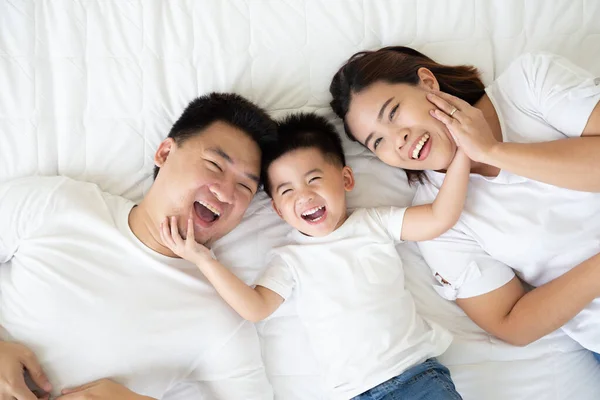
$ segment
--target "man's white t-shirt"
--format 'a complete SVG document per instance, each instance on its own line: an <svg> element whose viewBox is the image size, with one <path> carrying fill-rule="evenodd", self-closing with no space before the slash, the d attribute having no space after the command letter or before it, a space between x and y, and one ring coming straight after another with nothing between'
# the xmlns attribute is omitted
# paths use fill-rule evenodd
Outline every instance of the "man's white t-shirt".
<svg viewBox="0 0 600 400"><path fill-rule="evenodd" d="M0 313L1 339L22 342L37 355L56 392L102 378L111 378L138 393L158 398L179 384L196 385L206 399L269 399L273 397L262 364L258 339L253 326L243 320L226 305L194 265L184 260L164 256L149 249L135 237L128 225L128 216L134 204L124 198L104 193L95 185L61 177L47 178L33 177L0 185Z"/></svg>
<svg viewBox="0 0 600 400"><path fill-rule="evenodd" d="M444 352L452 340L450 333L438 325L424 320L417 314L412 296L405 288L402 262L393 243L399 240L405 208L382 207L374 209L358 209L352 213L342 226L325 237L308 237L297 231L290 232L290 244L273 250L266 273L255 283L274 291L286 299L295 291L299 316L306 328L315 354L321 365L327 386L333 399L350 399L400 374L409 368Z"/></svg>
<svg viewBox="0 0 600 400"><path fill-rule="evenodd" d="M447 299L469 298L490 292L508 283L514 276L514 269L524 281L534 286L540 286L556 278L590 257L600 252L600 194L573 191L531 180L502 170L496 178L488 178L471 173L467 198L463 213L454 228L435 240L418 243L423 255L440 283L435 289ZM526 54L512 63L508 68L486 91L499 116L504 142L532 143L556 140L580 136L592 111L600 99L600 80L561 57L545 53ZM600 352L600 299L596 299L578 315L563 327L566 333L588 349ZM414 204L430 203L437 195L443 181L444 174L428 171L429 182L420 186L415 197Z"/></svg>

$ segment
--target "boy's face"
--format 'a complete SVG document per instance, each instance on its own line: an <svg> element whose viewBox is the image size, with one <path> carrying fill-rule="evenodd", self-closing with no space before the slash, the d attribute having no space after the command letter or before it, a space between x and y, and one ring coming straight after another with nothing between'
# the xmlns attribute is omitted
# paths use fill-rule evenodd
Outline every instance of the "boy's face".
<svg viewBox="0 0 600 400"><path fill-rule="evenodd" d="M312 148L305 148L292 151L275 160L269 167L268 176L272 189L272 201L274 209L287 223L306 235L313 236L324 236L334 231L346 220L347 214L345 193L354 187L354 179L352 171L349 167L341 167L327 160L319 150Z"/></svg>

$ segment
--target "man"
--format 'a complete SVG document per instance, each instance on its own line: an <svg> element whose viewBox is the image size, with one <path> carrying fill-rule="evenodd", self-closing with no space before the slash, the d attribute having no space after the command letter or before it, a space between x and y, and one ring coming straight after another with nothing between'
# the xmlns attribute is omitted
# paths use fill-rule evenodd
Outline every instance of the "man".
<svg viewBox="0 0 600 400"><path fill-rule="evenodd" d="M2 329L0 347L0 398L26 400L49 397L50 392L62 400L100 399L133 400L160 398L180 383L200 382L203 398L234 399L264 399L272 397L261 362L259 345L253 327L242 320L221 300L194 265L176 257L160 240L159 224L166 216L174 216L184 223L192 215L196 230L196 240L208 246L232 230L241 220L259 185L261 144L275 133L276 125L263 110L238 95L214 93L192 101L155 153L155 181L141 203L136 206L128 200L102 192L96 185L74 181L63 177L31 177L0 185L0 325ZM31 381L28 388L24 378L24 370Z"/></svg>

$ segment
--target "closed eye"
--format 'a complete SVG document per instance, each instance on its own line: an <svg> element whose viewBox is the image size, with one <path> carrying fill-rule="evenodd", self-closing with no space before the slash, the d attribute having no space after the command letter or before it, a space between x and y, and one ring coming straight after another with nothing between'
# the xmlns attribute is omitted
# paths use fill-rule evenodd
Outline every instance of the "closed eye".
<svg viewBox="0 0 600 400"><path fill-rule="evenodd" d="M314 177L309 180L309 183L312 183L317 180L321 179L321 177L317 177L319 176L315 177Z"/></svg>
<svg viewBox="0 0 600 400"><path fill-rule="evenodd" d="M281 196L285 195L287 193L291 193L292 189L285 189L285 190L281 192Z"/></svg>
<svg viewBox="0 0 600 400"><path fill-rule="evenodd" d="M206 160L207 162L220 171L223 172L223 170L220 166L220 165L215 162L211 160Z"/></svg>
<svg viewBox="0 0 600 400"><path fill-rule="evenodd" d="M239 183L238 185L239 185L245 190L246 190L252 194L254 193L253 189L247 185L243 183Z"/></svg>
<svg viewBox="0 0 600 400"><path fill-rule="evenodd" d="M393 119L395 115L397 110L398 110L399 104L395 105L390 111L389 116L389 121L391 122Z"/></svg>
<svg viewBox="0 0 600 400"><path fill-rule="evenodd" d="M383 138L378 138L374 141L373 146L374 150L376 150L382 139Z"/></svg>

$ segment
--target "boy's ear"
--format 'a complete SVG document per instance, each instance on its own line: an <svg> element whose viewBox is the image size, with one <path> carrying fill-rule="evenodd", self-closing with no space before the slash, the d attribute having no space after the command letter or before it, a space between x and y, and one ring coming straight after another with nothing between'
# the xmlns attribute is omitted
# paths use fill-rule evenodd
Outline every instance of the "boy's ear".
<svg viewBox="0 0 600 400"><path fill-rule="evenodd" d="M175 141L171 138L167 138L160 144L155 154L154 159L155 165L160 168L163 166L175 145Z"/></svg>
<svg viewBox="0 0 600 400"><path fill-rule="evenodd" d="M283 219L282 214L275 203L273 199L271 199L271 203L272 207L278 215L279 217Z"/></svg>
<svg viewBox="0 0 600 400"><path fill-rule="evenodd" d="M352 170L349 166L345 166L342 171L344 182L344 186L345 190L349 192L350 191L354 188L355 184L355 182L354 175Z"/></svg>
<svg viewBox="0 0 600 400"><path fill-rule="evenodd" d="M429 91L434 90L439 90L440 88L437 79L433 73L428 69L424 67L418 68L417 74L420 80L419 84L423 87Z"/></svg>

